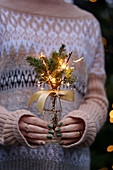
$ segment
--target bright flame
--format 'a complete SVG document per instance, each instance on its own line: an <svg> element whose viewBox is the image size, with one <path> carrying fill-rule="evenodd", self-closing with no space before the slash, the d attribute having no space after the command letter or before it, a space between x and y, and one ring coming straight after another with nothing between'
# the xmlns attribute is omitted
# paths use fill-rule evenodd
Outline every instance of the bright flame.
<svg viewBox="0 0 113 170"><path fill-rule="evenodd" d="M76 63L82 60L83 60L84 57L81 57L81 58L77 60L73 60L74 63Z"/></svg>

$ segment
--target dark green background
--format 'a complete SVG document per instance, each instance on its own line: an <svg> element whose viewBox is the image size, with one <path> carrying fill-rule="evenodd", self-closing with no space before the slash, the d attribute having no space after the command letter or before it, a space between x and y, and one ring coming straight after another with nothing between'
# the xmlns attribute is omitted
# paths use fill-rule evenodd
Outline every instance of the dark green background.
<svg viewBox="0 0 113 170"><path fill-rule="evenodd" d="M87 0L75 0L74 3L83 9L84 9L94 14L94 15L98 20L100 23L102 32L102 36L106 39L107 45L103 47L105 47L105 67L107 76L106 85L106 91L108 98L109 102L108 117L107 121L97 136L95 141L91 147L90 146L91 152L91 170L96 170L100 169L104 167L108 168L109 170L112 169L113 161L113 152L107 152L107 148L109 145L113 145L113 125L109 120L109 111L112 110L113 96L113 3L112 5L108 5L110 4L104 0L97 0L97 2L91 2Z"/></svg>

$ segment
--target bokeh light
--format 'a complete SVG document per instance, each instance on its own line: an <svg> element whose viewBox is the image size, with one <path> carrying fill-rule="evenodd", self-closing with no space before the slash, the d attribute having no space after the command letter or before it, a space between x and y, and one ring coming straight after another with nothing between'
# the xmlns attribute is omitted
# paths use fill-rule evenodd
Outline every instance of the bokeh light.
<svg viewBox="0 0 113 170"><path fill-rule="evenodd" d="M88 0L91 2L96 2L98 0Z"/></svg>
<svg viewBox="0 0 113 170"><path fill-rule="evenodd" d="M107 147L107 152L112 152L113 150L113 145L111 145Z"/></svg>

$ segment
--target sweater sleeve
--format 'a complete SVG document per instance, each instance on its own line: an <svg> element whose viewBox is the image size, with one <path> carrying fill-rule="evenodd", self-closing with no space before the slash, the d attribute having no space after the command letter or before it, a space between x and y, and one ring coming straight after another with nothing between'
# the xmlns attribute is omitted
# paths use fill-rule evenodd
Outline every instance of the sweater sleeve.
<svg viewBox="0 0 113 170"><path fill-rule="evenodd" d="M38 146L36 146L30 145L22 134L19 129L18 123L21 117L25 115L28 116L35 116L32 113L27 110L19 110L12 112L7 111L4 107L0 106L0 143L3 145L23 145L28 146L34 148Z"/></svg>
<svg viewBox="0 0 113 170"><path fill-rule="evenodd" d="M83 119L85 123L85 129L83 134L79 141L73 144L69 145L65 145L64 147L78 146L88 146L92 144L95 139L96 135L105 122L107 117L107 112L108 102L105 91L104 85L106 77L105 71L104 68L104 52L102 42L101 34L99 25L97 21L97 32L95 33L97 41L96 42L96 47L95 54L92 65L91 66L88 79L87 92L85 96L84 102L80 105L78 110L75 110L69 113L66 117L79 118Z"/></svg>

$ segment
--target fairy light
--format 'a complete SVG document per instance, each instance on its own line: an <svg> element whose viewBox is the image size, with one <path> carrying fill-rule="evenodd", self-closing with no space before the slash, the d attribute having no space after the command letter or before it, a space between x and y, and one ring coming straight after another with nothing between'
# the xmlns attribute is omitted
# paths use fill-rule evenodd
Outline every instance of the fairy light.
<svg viewBox="0 0 113 170"><path fill-rule="evenodd" d="M59 64L62 65L63 64L63 60L61 60L63 59L59 60Z"/></svg>
<svg viewBox="0 0 113 170"><path fill-rule="evenodd" d="M60 67L63 69L66 69L66 64L64 64Z"/></svg>
<svg viewBox="0 0 113 170"><path fill-rule="evenodd" d="M54 78L52 78L51 81L54 85L56 83L56 79Z"/></svg>
<svg viewBox="0 0 113 170"><path fill-rule="evenodd" d="M39 60L40 59L44 57L46 57L43 51L42 50L38 56Z"/></svg>
<svg viewBox="0 0 113 170"><path fill-rule="evenodd" d="M42 73L41 75L43 78L44 74L44 73Z"/></svg>
<svg viewBox="0 0 113 170"><path fill-rule="evenodd" d="M44 90L43 86L42 88L41 86L40 90Z"/></svg>
<svg viewBox="0 0 113 170"><path fill-rule="evenodd" d="M37 84L38 87L40 87L40 81L38 81Z"/></svg>
<svg viewBox="0 0 113 170"><path fill-rule="evenodd" d="M74 70L74 67L70 67L70 69Z"/></svg>
<svg viewBox="0 0 113 170"><path fill-rule="evenodd" d="M70 85L69 81L67 84L68 88Z"/></svg>

